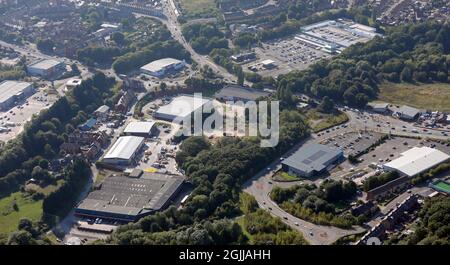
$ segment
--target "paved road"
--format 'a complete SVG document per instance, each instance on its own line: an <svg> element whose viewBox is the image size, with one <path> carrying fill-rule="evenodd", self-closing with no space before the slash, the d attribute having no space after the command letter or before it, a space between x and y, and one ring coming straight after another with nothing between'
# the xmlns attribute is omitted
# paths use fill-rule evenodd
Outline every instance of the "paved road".
<svg viewBox="0 0 450 265"><path fill-rule="evenodd" d="M316 225L297 218L289 214L283 210L274 202L270 199L269 194L273 186L271 179L272 173L281 167L280 160L275 161L244 184L244 190L255 197L260 207L267 210L273 215L281 218L283 222L289 225L293 228L303 233L304 237L312 244L330 244L342 237L348 235L362 232L364 229L357 227L351 230L346 230L333 227ZM287 157L298 149L302 145L308 142L317 142L347 132L362 130L374 131L386 133L394 133L406 136L416 136L441 139L448 139L448 137L442 136L441 132L436 130L430 130L426 132L421 131L412 134L411 130L416 128L413 124L388 116L355 111L350 110L345 112L350 116L345 129L340 126L334 127L339 129L330 130L326 133L313 134L312 136L295 146L281 157ZM402 200L406 195L401 195L390 204L385 207L387 211L393 207L398 200ZM427 192L426 188L413 189L414 193L420 193ZM393 126L396 130L391 130ZM403 129L407 130L404 133Z"/></svg>
<svg viewBox="0 0 450 265"><path fill-rule="evenodd" d="M174 39L181 43L184 47L191 55L192 59L198 63L202 67L206 65L208 66L217 73L221 75L226 79L236 82L237 78L222 67L217 65L207 57L199 54L193 50L182 34L181 30L181 26L177 19L174 8L166 0L163 4L164 12L168 20L161 19L159 20L165 24L171 33Z"/></svg>
<svg viewBox="0 0 450 265"><path fill-rule="evenodd" d="M364 228L356 227L354 229L346 230L335 227L318 225L305 221L289 214L282 209L274 202L270 198L269 193L275 184L271 184L271 177L276 170L281 167L279 160L269 165L266 169L262 170L251 179L244 184L244 191L254 196L260 207L269 211L273 215L281 218L283 222L302 233L305 238L310 244L317 245L326 245L331 244L341 237L352 234L364 232ZM302 144L312 141L316 138L310 137L294 147L282 157L286 157L297 150Z"/></svg>

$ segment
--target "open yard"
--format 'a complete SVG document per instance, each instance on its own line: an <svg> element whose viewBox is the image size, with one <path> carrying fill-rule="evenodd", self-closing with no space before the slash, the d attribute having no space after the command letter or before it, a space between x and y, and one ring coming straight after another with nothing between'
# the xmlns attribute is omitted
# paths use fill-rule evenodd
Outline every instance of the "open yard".
<svg viewBox="0 0 450 265"><path fill-rule="evenodd" d="M35 201L28 197L24 197L24 194L20 192L16 192L7 197L0 199L0 234L6 234L16 230L20 219L25 218L36 221L40 219L42 215L42 200Z"/></svg>
<svg viewBox="0 0 450 265"><path fill-rule="evenodd" d="M429 109L443 111L450 111L450 84L441 83L427 84L422 84L418 85L403 83L398 84L396 83L383 83L380 87L379 100L390 103L400 105L408 105L422 109Z"/></svg>
<svg viewBox="0 0 450 265"><path fill-rule="evenodd" d="M203 18L214 17L217 11L216 5L214 1L215 0L178 0L180 3L183 15L184 15L189 18Z"/></svg>

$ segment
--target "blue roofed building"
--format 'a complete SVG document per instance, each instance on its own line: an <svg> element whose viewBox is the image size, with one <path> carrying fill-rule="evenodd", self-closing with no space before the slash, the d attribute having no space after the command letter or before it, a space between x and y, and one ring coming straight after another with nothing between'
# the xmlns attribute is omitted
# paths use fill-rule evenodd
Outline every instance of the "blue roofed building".
<svg viewBox="0 0 450 265"><path fill-rule="evenodd" d="M282 167L288 174L300 177L312 177L319 174L324 173L328 168L337 164L344 160L344 155L342 150L338 148L334 148L324 145L314 143L310 143L303 146L292 155L284 160L282 163Z"/></svg>
<svg viewBox="0 0 450 265"><path fill-rule="evenodd" d="M96 119L92 118L88 120L84 123L78 126L79 129L83 131L88 131L92 129L95 125L97 121Z"/></svg>

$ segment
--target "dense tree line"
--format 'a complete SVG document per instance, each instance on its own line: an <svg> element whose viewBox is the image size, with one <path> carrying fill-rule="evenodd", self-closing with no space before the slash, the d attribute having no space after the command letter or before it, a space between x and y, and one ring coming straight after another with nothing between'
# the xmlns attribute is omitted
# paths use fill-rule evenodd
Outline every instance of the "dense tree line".
<svg viewBox="0 0 450 265"><path fill-rule="evenodd" d="M414 232L405 239L403 243L414 245L450 245L450 197L438 196L435 197L426 199L426 200L419 213L419 221Z"/></svg>
<svg viewBox="0 0 450 265"><path fill-rule="evenodd" d="M431 21L425 23L405 25L390 29L384 37L378 37L364 44L357 44L348 48L341 54L330 60L322 60L303 71L292 72L281 78L295 91L302 92L320 98L327 96L335 102L342 102L351 106L362 107L370 100L377 96L379 83L384 81L399 82L448 82L448 74L450 63L448 56L450 49L450 25Z"/></svg>
<svg viewBox="0 0 450 265"><path fill-rule="evenodd" d="M206 24L194 23L196 24L188 24L182 27L182 32L187 41L189 42L193 49L199 53L204 54L209 54L213 49L218 48L228 48L228 41L225 37L225 34L219 29L217 25L212 23Z"/></svg>
<svg viewBox="0 0 450 265"><path fill-rule="evenodd" d="M389 182L398 178L399 176L398 172L394 171L390 172L386 172L379 175L372 176L366 179L363 184L363 188L366 192L375 188L383 185Z"/></svg>
<svg viewBox="0 0 450 265"><path fill-rule="evenodd" d="M89 179L91 174L89 166L85 161L81 160L75 160L73 164L66 168L63 177L64 181L62 185L58 189L51 193L44 199L43 204L43 208L44 214L54 216L64 217L75 205L77 199L80 193L83 189Z"/></svg>
<svg viewBox="0 0 450 265"><path fill-rule="evenodd" d="M302 219L310 221L318 224L338 226L338 227L347 228L356 223L355 218L351 215L336 215L337 210L334 203L345 202L352 198L356 195L357 188L355 182L346 182L330 180L326 180L318 187L313 184L300 185L285 189L276 186L271 192L271 199L278 203L286 211Z"/></svg>
<svg viewBox="0 0 450 265"><path fill-rule="evenodd" d="M106 77L103 73L98 73L91 78L86 80L67 94L54 103L50 108L42 111L33 117L32 121L26 124L22 133L15 139L9 142L0 152L0 188L3 196L18 188L25 180L29 179L35 166L39 165L39 161L43 158L52 158L59 153L59 147L65 140L68 134L72 132L76 126L85 121L89 116L85 113L90 113L103 104L112 105L114 92L111 88L116 82L112 79Z"/></svg>
<svg viewBox="0 0 450 265"><path fill-rule="evenodd" d="M93 66L95 62L96 63L101 64L110 64L114 61L115 57L121 55L122 51L117 47L108 47L92 46L88 46L88 47L81 49L77 51L77 57L80 61L84 62L89 66Z"/></svg>
<svg viewBox="0 0 450 265"><path fill-rule="evenodd" d="M124 233L143 238L147 238L149 243L154 243L154 237L163 234L175 234L180 229L194 229L206 220L213 220L220 219L225 223L223 219L235 217L241 213L239 205L239 197L242 183L260 170L267 164L290 148L307 134L307 127L300 114L294 111L283 111L280 115L280 137L279 144L272 148L261 148L259 138L235 138L225 137L213 145L204 138L200 137L192 137L184 142L176 158L177 162L184 171L190 181L195 187L183 209L179 210L172 208L152 216L146 217L136 224L126 228L126 231L119 230L112 239L114 243L124 243L120 239ZM227 243L237 243L231 240Z"/></svg>
<svg viewBox="0 0 450 265"><path fill-rule="evenodd" d="M18 80L24 78L26 75L26 73L22 64L18 65L19 66L14 66L3 64L0 63L0 82L4 81L5 80Z"/></svg>
<svg viewBox="0 0 450 265"><path fill-rule="evenodd" d="M259 245L301 245L307 244L307 242L300 233L292 229L282 222L280 218L272 217L267 211L258 208L258 205L254 197L243 192L240 197L241 210L245 214L241 217L243 228L252 236L249 243Z"/></svg>

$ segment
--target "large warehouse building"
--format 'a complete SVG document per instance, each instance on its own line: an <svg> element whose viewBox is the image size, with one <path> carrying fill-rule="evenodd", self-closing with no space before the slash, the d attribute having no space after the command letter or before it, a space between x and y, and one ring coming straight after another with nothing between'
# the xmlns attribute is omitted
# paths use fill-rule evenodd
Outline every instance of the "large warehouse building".
<svg viewBox="0 0 450 265"><path fill-rule="evenodd" d="M172 72L177 71L181 69L185 66L185 63L186 62L171 58L166 58L158 60L157 60L150 63L141 67L140 69L142 73L151 75L157 77L162 77L166 75L170 72Z"/></svg>
<svg viewBox="0 0 450 265"><path fill-rule="evenodd" d="M124 131L126 135L136 136L147 137L151 137L151 135L155 133L156 129L155 122L150 121L152 122L130 122L126 127Z"/></svg>
<svg viewBox="0 0 450 265"><path fill-rule="evenodd" d="M24 99L28 97L33 94L34 90L32 84L26 82L10 81L4 81L0 83L0 110L5 111L13 107L18 100Z"/></svg>
<svg viewBox="0 0 450 265"><path fill-rule="evenodd" d="M87 218L102 218L124 222L132 222L161 210L167 207L180 190L184 181L182 176L157 173L149 173L145 172L137 178L133 178L122 175L113 175L106 178L102 183L99 188L90 193L78 206L75 210L75 215Z"/></svg>
<svg viewBox="0 0 450 265"><path fill-rule="evenodd" d="M47 78L54 77L64 72L65 72L65 67L66 67L64 63L56 60L49 59L47 60L41 60L34 63L28 66L27 65L27 70L30 75L44 77L42 78Z"/></svg>
<svg viewBox="0 0 450 265"><path fill-rule="evenodd" d="M396 171L405 176L413 177L430 169L440 164L445 162L450 161L450 156L442 151L433 148L427 147L414 147L400 154L402 156L383 165L383 168L388 171Z"/></svg>
<svg viewBox="0 0 450 265"><path fill-rule="evenodd" d="M189 117L197 110L199 110L208 104L212 104L212 101L209 99L201 97L196 97L188 95L182 95L175 98L168 104L160 107L154 114L154 118L170 121L172 121L177 118L183 120Z"/></svg>
<svg viewBox="0 0 450 265"><path fill-rule="evenodd" d="M310 143L303 146L292 155L284 160L282 163L283 170L287 172L291 175L302 177L311 177L319 174L325 172L327 168L338 163L344 159L344 155L342 150L329 147L328 146L314 143Z"/></svg>
<svg viewBox="0 0 450 265"><path fill-rule="evenodd" d="M117 139L117 140L104 156L102 160L105 163L117 165L128 165L132 163L144 143L144 137L130 136L124 136Z"/></svg>

